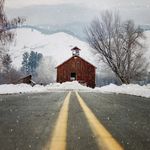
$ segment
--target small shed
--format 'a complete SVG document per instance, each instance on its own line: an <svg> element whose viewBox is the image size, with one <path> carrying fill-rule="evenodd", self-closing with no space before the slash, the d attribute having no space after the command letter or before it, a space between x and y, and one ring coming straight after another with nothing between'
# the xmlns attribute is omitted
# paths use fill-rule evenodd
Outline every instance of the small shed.
<svg viewBox="0 0 150 150"><path fill-rule="evenodd" d="M77 46L70 50L72 50L72 57L67 60L61 64L56 67L57 71L57 81L58 83L62 83L68 81L73 81L75 80L82 84L84 84L89 87L94 88L96 84L95 85L96 68L96 67L81 57L80 56L80 50Z"/></svg>
<svg viewBox="0 0 150 150"><path fill-rule="evenodd" d="M32 75L28 75L28 76L21 78L16 82L13 83L18 84L22 84L20 83L31 84L29 85L34 86L36 84L32 79Z"/></svg>

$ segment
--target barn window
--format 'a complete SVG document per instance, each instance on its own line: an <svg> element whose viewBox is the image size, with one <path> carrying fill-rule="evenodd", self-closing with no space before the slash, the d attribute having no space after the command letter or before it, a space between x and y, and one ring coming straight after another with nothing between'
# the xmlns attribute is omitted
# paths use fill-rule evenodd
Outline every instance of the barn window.
<svg viewBox="0 0 150 150"><path fill-rule="evenodd" d="M76 73L71 73L70 80L72 81L76 80Z"/></svg>

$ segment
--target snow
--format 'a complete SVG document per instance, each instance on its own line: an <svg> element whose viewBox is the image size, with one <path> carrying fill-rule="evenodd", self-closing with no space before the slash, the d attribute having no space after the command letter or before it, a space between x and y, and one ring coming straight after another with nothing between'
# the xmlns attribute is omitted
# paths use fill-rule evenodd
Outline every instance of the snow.
<svg viewBox="0 0 150 150"><path fill-rule="evenodd" d="M80 48L81 50L81 57L82 57L92 63L94 63L94 58L91 57L92 55L88 44L69 34L62 32L60 32L52 34L46 35L48 34L44 34L36 30L24 28L19 28L15 30L17 36L16 36L15 40L10 47L10 52L13 62L13 66L17 67L15 68L20 68L21 66L22 59L22 55L24 52L28 52L35 51L42 54L47 57L47 56L51 56L54 60L56 62L56 66L60 64L72 56L71 49L76 46Z"/></svg>
<svg viewBox="0 0 150 150"><path fill-rule="evenodd" d="M87 43L83 41L82 41L75 37L69 34L62 32L60 32L52 34L45 34L38 31L34 29L26 28L19 28L15 30L16 35L15 40L10 46L10 53L13 61L13 65L17 68L21 67L22 58L22 54L25 52L36 51L43 54L45 56L49 56L53 57L56 63L56 67L59 63L60 64L66 60L67 59L71 57L71 49L75 46L79 47L81 50L81 57L82 57L87 60L91 63L95 65L96 65L96 62L94 57L92 53L91 54L91 49ZM150 31L144 31L146 39L144 42L145 46L147 50L146 55L146 57L149 61L150 57Z"/></svg>
<svg viewBox="0 0 150 150"><path fill-rule="evenodd" d="M25 84L16 84L18 85L10 84L6 84L0 85L0 94L12 94L17 93L15 94L20 93L36 93L43 92L60 91L77 90L83 90L81 91L87 90L91 90L91 88L89 88L80 84L76 81L72 81L74 82L66 82L61 84L59 83L52 83L46 86L38 85L36 85L33 87L29 85Z"/></svg>
<svg viewBox="0 0 150 150"><path fill-rule="evenodd" d="M20 93L31 93L44 92L46 90L44 86L37 85L33 87L29 85L25 84L16 84L18 85L10 84L2 84L4 85L0 85L0 94L12 94L17 93L15 94Z"/></svg>
<svg viewBox="0 0 150 150"><path fill-rule="evenodd" d="M118 93L125 94L126 94L138 96L149 98L150 98L150 84L142 86L141 86L137 84L131 84L127 85L123 84L124 85L118 86L113 84L109 84L111 85L104 86L100 88L98 88L98 87L94 89L95 92L110 93L115 93L120 94Z"/></svg>
<svg viewBox="0 0 150 150"><path fill-rule="evenodd" d="M144 32L146 39L146 41L144 42L146 49L146 51L145 56L148 61L150 60L150 31L148 30L149 31L145 31L145 34ZM148 70L150 73L150 66L149 64Z"/></svg>
<svg viewBox="0 0 150 150"><path fill-rule="evenodd" d="M75 46L79 47L81 49L80 56L91 63L97 67L97 72L101 77L110 75L111 73L107 71L108 69L102 62L98 63L97 62L98 59L96 55L94 57L89 46L86 42L82 41L75 37L69 34L62 32L60 32L52 34L45 34L38 31L34 29L35 30L28 28L19 28L15 30L17 36L16 36L15 40L10 46L10 54L13 61L12 65L16 68L18 69L21 67L22 57L23 53L26 52L37 51L35 52L42 53L45 57L46 58L51 59L50 57L52 57L52 61L55 64L51 64L50 68L53 68L54 72L54 82L56 79L56 71L55 67L71 57L72 56L71 51L71 49ZM144 41L143 41L147 50L146 54L145 55L148 61L149 59L150 61L150 31L145 31L145 37L148 38ZM150 64L149 66L149 72L150 70ZM45 69L43 70L47 70L49 69ZM45 73L48 74L49 72Z"/></svg>
<svg viewBox="0 0 150 150"><path fill-rule="evenodd" d="M37 85L33 87L29 85L25 84L17 84L19 85L8 84L0 85L0 94L5 94L22 93L34 93L45 92L62 91L69 91L69 90L85 92L108 93L114 93L119 94L117 93L133 95L138 96L149 98L150 98L150 84L148 85L141 86L136 84L123 85L119 86L112 84L105 86L101 87L97 87L94 89L92 89L88 87L84 86L80 84L76 81L72 81L74 82L66 82L61 84L59 83L52 83L46 86Z"/></svg>
<svg viewBox="0 0 150 150"><path fill-rule="evenodd" d="M87 91L92 90L91 88L84 86L80 84L76 81L72 81L74 82L67 82L60 84L61 83L50 84L48 87L47 85L48 89L54 89L52 90L56 89L59 90L57 89L66 90L83 90L81 91L85 90L89 90Z"/></svg>
<svg viewBox="0 0 150 150"><path fill-rule="evenodd" d="M16 34L17 34L16 38L14 42L11 46L9 51L13 61L13 65L17 68L21 67L22 58L22 54L25 52L35 51L41 53L45 56L50 56L55 60L56 64L56 66L71 57L71 49L75 46L79 47L81 50L81 57L82 57L91 63L95 65L95 59L92 55L89 45L85 42L82 41L71 35L61 32L49 35L47 35L35 30L23 28L21 28L16 30ZM88 91L93 92L114 93L118 93L134 95L145 97L150 97L150 85L141 86L136 84L124 85L119 86L111 84L110 85L99 88L92 89L85 86L79 84L79 83L75 81L70 83L71 82L62 83L64 84L55 83L45 86L35 85L37 86L32 87L29 85L24 84L12 85L0 85L0 94L26 93L48 92L54 90L71 90ZM148 38L145 42L147 50L146 55L147 59L150 60L150 31L146 31L144 35Z"/></svg>

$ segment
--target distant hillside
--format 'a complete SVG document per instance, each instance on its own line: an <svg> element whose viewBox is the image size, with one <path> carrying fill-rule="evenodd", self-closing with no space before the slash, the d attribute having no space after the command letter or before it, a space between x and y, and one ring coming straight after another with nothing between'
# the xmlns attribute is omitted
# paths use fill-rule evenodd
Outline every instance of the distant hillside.
<svg viewBox="0 0 150 150"><path fill-rule="evenodd" d="M52 34L60 32L63 32L71 35L78 38L79 39L83 41L87 40L86 39L85 35L84 30L85 27L80 24L76 23L74 24L75 23L69 24L63 26L59 26L58 24L58 26L42 25L38 25L34 26L30 25L24 25L20 27L17 28L21 28L26 29L24 28L30 29L34 29L44 34Z"/></svg>
<svg viewBox="0 0 150 150"><path fill-rule="evenodd" d="M72 55L70 50L73 46L77 46L81 48L82 49L81 54L82 55L88 57L87 59L91 59L91 53L89 45L85 42L74 36L73 35L72 33L58 32L50 33L50 32L46 34L42 28L31 27L29 26L24 28L19 28L15 31L17 35L17 36L14 43L11 45L10 52L11 53L14 60L15 61L17 61L17 57L19 59L21 59L22 56L21 55L26 51L30 51L32 50L40 52L44 54L45 55L52 56L57 60L62 61L66 58ZM150 61L150 31L148 30L144 32L147 39L145 42L145 45L148 51L147 51L146 55ZM20 63L19 62L17 66L19 66ZM63 51L63 55L62 53Z"/></svg>
<svg viewBox="0 0 150 150"><path fill-rule="evenodd" d="M74 22L76 23L72 23L59 26L61 25L54 25L56 26L46 24L44 25L23 25L17 28L21 28L26 29L24 28L36 30L44 34L48 34L48 35L60 32L63 32L73 36L83 41L86 41L86 35L84 31L88 23L86 24L85 22L84 24L79 22ZM150 25L140 25L140 29L141 28L145 31L150 31Z"/></svg>
<svg viewBox="0 0 150 150"><path fill-rule="evenodd" d="M16 38L13 44L11 45L10 52L11 55L13 60L13 65L17 67L18 68L21 66L22 56L23 53L27 51L28 52L32 51L36 51L43 54L45 56L52 56L53 58L57 63L57 64L61 63L70 57L71 57L71 48L75 47L73 46L78 46L81 50L82 48L81 55L82 57L88 60L93 63L94 63L94 59L90 50L90 48L87 43L82 41L75 37L69 34L62 32L60 32L52 34L45 34L36 30L33 28L20 28L16 30L16 34L17 34Z"/></svg>
<svg viewBox="0 0 150 150"><path fill-rule="evenodd" d="M80 5L68 3L70 4L49 5L33 5L28 7L18 8L12 9L14 8L6 8L6 13L7 17L11 19L12 18L19 16L18 15L26 18L26 23L35 27L39 30L39 28L42 32L46 33L50 33L50 34L58 32L64 32L68 33L68 32L72 34L80 39L84 40L84 32L83 30L86 25L90 23L93 18L98 15L100 10L95 10L95 8L90 8L80 4L78 4Z"/></svg>
<svg viewBox="0 0 150 150"><path fill-rule="evenodd" d="M150 25L140 25L140 29L141 28L145 31L146 31L150 30Z"/></svg>

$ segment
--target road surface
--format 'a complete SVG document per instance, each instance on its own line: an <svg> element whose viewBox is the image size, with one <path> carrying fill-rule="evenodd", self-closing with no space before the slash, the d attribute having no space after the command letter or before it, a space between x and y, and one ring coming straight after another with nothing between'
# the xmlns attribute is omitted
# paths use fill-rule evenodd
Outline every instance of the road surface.
<svg viewBox="0 0 150 150"><path fill-rule="evenodd" d="M118 94L119 95L113 94L91 93L83 92L67 91L65 92L56 92L32 94L1 95L0 96L0 150L124 150L150 150L150 99L133 96Z"/></svg>

